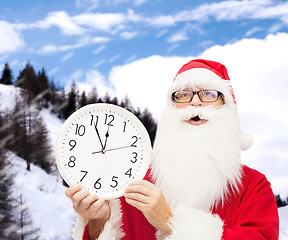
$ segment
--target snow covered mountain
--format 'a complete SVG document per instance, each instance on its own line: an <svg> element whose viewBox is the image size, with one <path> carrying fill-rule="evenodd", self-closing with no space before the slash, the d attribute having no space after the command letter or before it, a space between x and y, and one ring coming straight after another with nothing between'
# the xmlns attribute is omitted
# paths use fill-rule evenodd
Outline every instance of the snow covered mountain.
<svg viewBox="0 0 288 240"><path fill-rule="evenodd" d="M35 227L40 229L39 235L41 240L55 240L53 239L67 240L71 239L72 231L75 220L75 213L69 199L67 199L64 193L65 189L60 178L56 176L49 175L41 169L33 165L31 167L31 171L26 171L26 162L12 153L8 153L8 159L12 166L11 172L16 173L15 180L15 193L20 192L23 194L24 200L27 205ZM54 115L47 109L39 111L42 117L49 133L50 143L53 149L54 147L58 132L63 122ZM20 92L13 86L8 86L0 84L0 111L5 111L13 108L15 104L15 96ZM288 240L288 206L286 207L279 208L280 224L280 240Z"/></svg>

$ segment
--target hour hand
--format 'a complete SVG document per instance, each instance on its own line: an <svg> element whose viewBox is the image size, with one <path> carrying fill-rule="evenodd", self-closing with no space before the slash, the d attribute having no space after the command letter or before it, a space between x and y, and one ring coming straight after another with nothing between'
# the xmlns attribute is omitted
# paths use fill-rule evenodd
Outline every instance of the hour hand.
<svg viewBox="0 0 288 240"><path fill-rule="evenodd" d="M109 136L109 125L106 133L105 136L105 141L104 145L103 150L106 149L107 140Z"/></svg>

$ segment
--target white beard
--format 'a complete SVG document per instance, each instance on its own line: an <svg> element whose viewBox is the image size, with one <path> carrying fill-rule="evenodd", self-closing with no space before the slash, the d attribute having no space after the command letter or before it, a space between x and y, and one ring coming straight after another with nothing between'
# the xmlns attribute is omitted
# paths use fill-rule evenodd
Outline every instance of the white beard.
<svg viewBox="0 0 288 240"><path fill-rule="evenodd" d="M216 110L214 107L188 107L184 109L178 109L173 106L166 107L160 119L154 146L152 153L152 172L155 183L163 192L169 204L172 208L180 204L191 207L198 208L208 211L219 203L223 203L223 199L227 195L229 190L237 190L241 179L240 144L240 127L239 118L236 110L231 110L225 104ZM184 121L198 115L210 121L196 127Z"/></svg>

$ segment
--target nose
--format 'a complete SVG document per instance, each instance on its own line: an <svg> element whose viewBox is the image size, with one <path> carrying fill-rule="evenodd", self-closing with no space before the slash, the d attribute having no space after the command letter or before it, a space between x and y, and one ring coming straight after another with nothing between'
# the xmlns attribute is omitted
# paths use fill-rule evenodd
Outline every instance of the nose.
<svg viewBox="0 0 288 240"><path fill-rule="evenodd" d="M191 106L197 107L202 106L202 102L199 97L198 94L194 94L194 95L190 103Z"/></svg>

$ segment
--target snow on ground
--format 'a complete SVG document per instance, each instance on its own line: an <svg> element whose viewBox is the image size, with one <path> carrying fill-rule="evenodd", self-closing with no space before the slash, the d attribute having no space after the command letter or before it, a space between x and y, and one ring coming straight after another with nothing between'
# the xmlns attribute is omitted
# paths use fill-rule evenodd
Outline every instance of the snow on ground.
<svg viewBox="0 0 288 240"><path fill-rule="evenodd" d="M9 161L12 165L12 172L17 173L14 179L16 196L22 193L23 199L29 210L29 212L33 222L33 226L40 228L40 240L50 240L55 239L68 240L72 239L72 231L75 221L76 216L70 200L65 195L65 188L61 182L57 182L54 177L49 175L39 168L37 166L31 165L31 171L26 171L26 162L12 153L9 153L8 157Z"/></svg>
<svg viewBox="0 0 288 240"><path fill-rule="evenodd" d="M284 207L282 207L278 209L280 220L280 233L279 240L288 240L288 206Z"/></svg>
<svg viewBox="0 0 288 240"><path fill-rule="evenodd" d="M49 138L51 147L54 148L58 134L59 131L63 123L63 121L58 118L58 117L51 113L50 109L43 109L40 114L44 122L49 133Z"/></svg>
<svg viewBox="0 0 288 240"><path fill-rule="evenodd" d="M15 99L17 92L17 88L11 85L8 85L0 84L0 111L12 110L10 109L13 108L15 104Z"/></svg>

